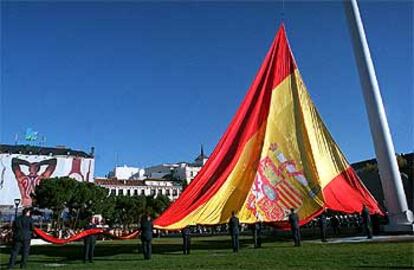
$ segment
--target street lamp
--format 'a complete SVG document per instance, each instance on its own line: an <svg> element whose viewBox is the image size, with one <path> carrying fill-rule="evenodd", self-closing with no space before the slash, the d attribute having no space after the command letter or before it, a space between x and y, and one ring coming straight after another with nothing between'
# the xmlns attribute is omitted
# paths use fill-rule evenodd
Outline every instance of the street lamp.
<svg viewBox="0 0 414 270"><path fill-rule="evenodd" d="M14 219L16 220L17 217L18 207L21 201L21 199L17 198L15 200L14 198L15 210L15 215Z"/></svg>

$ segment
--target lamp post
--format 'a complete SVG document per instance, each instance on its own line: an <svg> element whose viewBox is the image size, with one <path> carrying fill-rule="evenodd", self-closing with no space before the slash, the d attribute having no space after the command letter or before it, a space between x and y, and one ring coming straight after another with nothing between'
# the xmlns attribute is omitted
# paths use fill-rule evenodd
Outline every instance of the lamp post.
<svg viewBox="0 0 414 270"><path fill-rule="evenodd" d="M18 207L21 201L21 199L17 198L15 200L14 198L15 210L15 214L14 219L15 221L17 217Z"/></svg>

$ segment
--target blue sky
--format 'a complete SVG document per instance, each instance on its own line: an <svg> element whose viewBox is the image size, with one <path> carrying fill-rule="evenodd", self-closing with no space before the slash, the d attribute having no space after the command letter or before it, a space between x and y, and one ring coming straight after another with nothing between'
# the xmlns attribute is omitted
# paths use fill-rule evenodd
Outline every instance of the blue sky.
<svg viewBox="0 0 414 270"><path fill-rule="evenodd" d="M134 166L147 166L163 162L190 161L195 158L202 142L208 154L212 151L242 100L264 57L281 21L282 2L122 2L13 2L1 1L1 105L0 139L1 143L14 143L15 133L23 134L26 128L30 127L47 137L47 146L64 145L76 149L88 150L92 146L96 147L96 175L105 175L116 163ZM315 2L285 2L285 22L291 46L309 92L329 129L348 159L352 162L374 157L374 152L351 44L341 1ZM360 6L397 153L413 151L413 1L367 2L363 1Z"/></svg>

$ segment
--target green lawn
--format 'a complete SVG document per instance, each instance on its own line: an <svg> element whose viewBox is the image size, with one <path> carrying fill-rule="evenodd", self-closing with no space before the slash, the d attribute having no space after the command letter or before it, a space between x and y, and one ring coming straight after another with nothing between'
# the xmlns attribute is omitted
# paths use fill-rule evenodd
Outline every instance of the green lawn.
<svg viewBox="0 0 414 270"><path fill-rule="evenodd" d="M291 242L266 239L262 249L253 249L250 237L241 237L241 251L236 254L232 253L230 247L230 241L228 236L217 236L213 237L192 237L193 247L192 254L185 256L181 254L181 238L167 238L155 239L153 245L154 254L150 261L144 261L143 256L138 250L138 240L118 241L106 241L97 243L95 260L93 264L83 264L81 260L81 243L75 243L62 246L32 246L28 269L48 269L52 268L65 269L189 269L290 269L413 269L414 244L411 242L375 243L332 244L303 243L303 247L297 248L293 247ZM9 249L3 248L0 255L2 269L4 269L9 256Z"/></svg>

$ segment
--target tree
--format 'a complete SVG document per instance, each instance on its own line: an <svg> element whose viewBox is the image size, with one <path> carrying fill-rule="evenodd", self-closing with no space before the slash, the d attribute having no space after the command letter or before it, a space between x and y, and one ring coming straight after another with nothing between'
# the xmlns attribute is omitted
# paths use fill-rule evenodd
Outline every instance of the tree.
<svg viewBox="0 0 414 270"><path fill-rule="evenodd" d="M147 205L147 200L145 196L142 195L138 196L132 197L134 201L134 213L133 211L134 219L134 223L138 224L140 221L141 217L145 214Z"/></svg>
<svg viewBox="0 0 414 270"><path fill-rule="evenodd" d="M36 206L40 208L47 208L53 210L53 217L52 215L53 222L52 226L56 229L60 227L60 218L65 207L67 202L70 201L71 197L73 194L73 188L76 184L76 180L66 177L61 178L57 177L56 178L44 179L41 182L36 188L35 192L36 193L32 194L33 206Z"/></svg>
<svg viewBox="0 0 414 270"><path fill-rule="evenodd" d="M147 201L147 208L146 206L147 213L154 217L158 216L161 213L168 207L170 203L170 199L166 196L161 194L155 197L150 196L146 197Z"/></svg>
<svg viewBox="0 0 414 270"><path fill-rule="evenodd" d="M187 188L188 184L188 181L186 179L182 179L181 181L182 191L183 191Z"/></svg>
<svg viewBox="0 0 414 270"><path fill-rule="evenodd" d="M60 217L65 209L67 210L70 219L69 226L75 229L85 225L93 214L101 214L106 218L110 219L112 217L115 206L115 202L114 198L108 199L108 193L106 189L95 185L92 183L80 182L68 177L44 179L36 189L35 193L32 195L33 201L33 205L38 207L51 209L53 213L54 228L57 229L60 225Z"/></svg>
<svg viewBox="0 0 414 270"><path fill-rule="evenodd" d="M67 177L43 179L32 196L33 205L42 208L47 208L53 210L53 228L58 229L61 225L60 217L64 211L68 213L68 226L74 229L84 227L87 223L92 215L100 213L109 225L119 224L126 228L130 227L133 224L139 223L141 216L147 213L154 217L158 215L162 212L169 206L170 202L169 198L165 195L151 196L147 197L143 196L114 196L110 195L107 189L97 186L92 183L80 182Z"/></svg>
<svg viewBox="0 0 414 270"><path fill-rule="evenodd" d="M133 197L121 195L121 196L116 197L116 201L115 212L116 212L115 217L116 222L123 225L124 228L128 228L134 221L135 220L136 208L136 204L133 198Z"/></svg>

